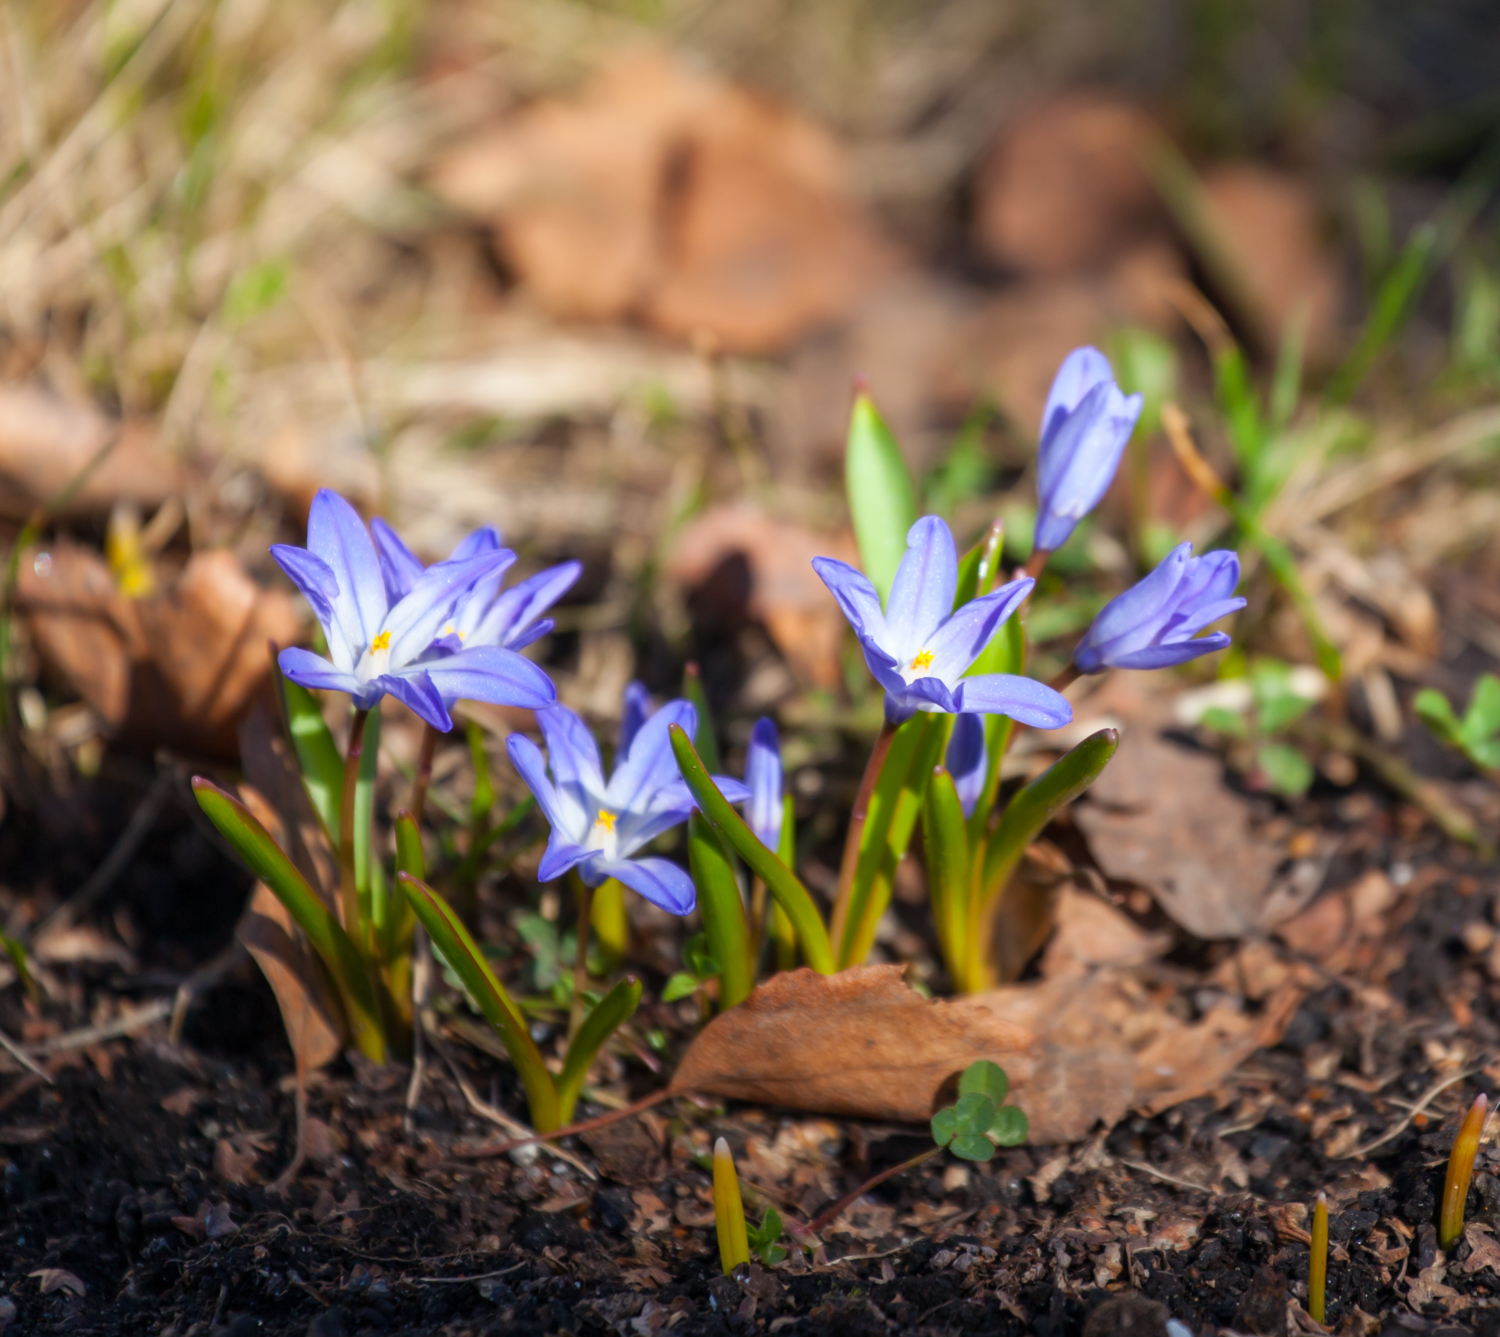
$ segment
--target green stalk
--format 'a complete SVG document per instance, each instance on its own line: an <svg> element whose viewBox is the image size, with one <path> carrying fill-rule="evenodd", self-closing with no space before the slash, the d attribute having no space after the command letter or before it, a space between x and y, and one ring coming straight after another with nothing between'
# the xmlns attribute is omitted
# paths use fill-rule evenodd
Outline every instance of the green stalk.
<svg viewBox="0 0 1500 1337"><path fill-rule="evenodd" d="M635 1012L641 998L642 986L634 976L627 976L599 1001L582 1022L568 1048L562 1071L556 1079L559 1126L566 1126L572 1119L577 1100L584 1081L595 1057L606 1040Z"/></svg>
<svg viewBox="0 0 1500 1337"><path fill-rule="evenodd" d="M743 904L732 861L709 822L698 812L689 819L688 851L691 874L698 893L698 905L711 955L719 965L719 1004L721 1011L733 1007L749 995L754 983L754 971Z"/></svg>
<svg viewBox="0 0 1500 1337"><path fill-rule="evenodd" d="M349 741L345 759L340 811L339 856L341 904L345 929L352 940L358 943L360 939L360 921L359 888L357 876L357 842L356 827L357 797L362 762L363 738L369 710L356 708L352 717Z"/></svg>
<svg viewBox="0 0 1500 1337"><path fill-rule="evenodd" d="M669 729L674 754L682 775L706 820L719 836L764 881L771 896L791 920L807 964L821 974L835 973L834 958L826 927L809 893L787 866L755 836L715 786L684 730L675 724Z"/></svg>
<svg viewBox="0 0 1500 1337"><path fill-rule="evenodd" d="M944 957L956 988L968 992L964 973L967 963L961 947L968 918L969 850L962 805L952 777L946 769L939 767L934 773L923 810L924 839L929 889L934 922Z"/></svg>

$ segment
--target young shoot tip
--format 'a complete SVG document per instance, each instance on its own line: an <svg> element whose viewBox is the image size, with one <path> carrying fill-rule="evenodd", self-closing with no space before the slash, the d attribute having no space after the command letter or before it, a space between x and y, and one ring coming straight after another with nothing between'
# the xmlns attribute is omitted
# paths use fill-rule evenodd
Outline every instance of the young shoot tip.
<svg viewBox="0 0 1500 1337"><path fill-rule="evenodd" d="M1308 1282L1308 1314L1319 1324L1326 1323L1326 1285L1328 1250L1328 1216L1326 1192L1320 1192L1316 1198L1311 1236Z"/></svg>
<svg viewBox="0 0 1500 1337"><path fill-rule="evenodd" d="M1461 1239L1464 1227L1465 1209L1474 1163L1482 1138L1488 1110L1488 1093L1481 1093L1476 1096L1459 1129L1449 1157L1439 1220L1439 1247L1445 1252L1450 1251Z"/></svg>
<svg viewBox="0 0 1500 1337"><path fill-rule="evenodd" d="M715 1142L713 1158L713 1196L716 1230L723 1272L727 1275L750 1259L748 1232L736 1170L727 1140L721 1136Z"/></svg>

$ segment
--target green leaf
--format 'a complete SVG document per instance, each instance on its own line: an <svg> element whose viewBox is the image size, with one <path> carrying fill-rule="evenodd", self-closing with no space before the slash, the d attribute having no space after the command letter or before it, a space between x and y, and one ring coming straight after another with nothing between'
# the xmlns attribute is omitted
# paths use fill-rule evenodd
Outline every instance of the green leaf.
<svg viewBox="0 0 1500 1337"><path fill-rule="evenodd" d="M1023 1111L1014 1105L1006 1105L997 1109L995 1119L989 1131L989 1138L999 1146L1011 1146L1023 1144L1029 1135L1029 1121Z"/></svg>
<svg viewBox="0 0 1500 1337"><path fill-rule="evenodd" d="M1213 732L1236 738L1243 738L1249 736L1249 726L1243 715L1236 711L1219 706L1213 706L1204 711L1198 723Z"/></svg>
<svg viewBox="0 0 1500 1337"><path fill-rule="evenodd" d="M1378 355L1405 323L1431 271L1440 236L1438 227L1428 221L1413 230L1396 263L1377 290L1370 313L1353 349L1325 388L1325 399L1332 404L1347 403L1360 387Z"/></svg>
<svg viewBox="0 0 1500 1337"><path fill-rule="evenodd" d="M1087 789L1118 749L1118 731L1104 728L1083 741L1015 795L1008 806L984 851L978 898L972 903L968 942L971 977L977 979L989 971L983 957L983 943L989 940L990 920L1024 851L1055 813Z"/></svg>
<svg viewBox="0 0 1500 1337"><path fill-rule="evenodd" d="M1417 693L1413 702L1415 712L1433 734L1448 745L1456 747L1461 745L1462 725L1445 695L1433 688L1424 688Z"/></svg>
<svg viewBox="0 0 1500 1337"><path fill-rule="evenodd" d="M284 904L330 972L341 994L356 1045L365 1056L382 1065L387 1059L387 1041L380 1023L381 1009L367 964L350 936L265 829L241 802L203 777L193 777L192 784L199 805L247 866Z"/></svg>
<svg viewBox="0 0 1500 1337"><path fill-rule="evenodd" d="M846 490L863 570L885 602L906 546L907 533L918 517L912 480L897 443L866 393L856 395L849 427L846 458Z"/></svg>
<svg viewBox="0 0 1500 1337"><path fill-rule="evenodd" d="M560 1125L571 1123L577 1099L589 1069L602 1045L637 1010L642 994L642 987L638 979L629 975L613 987L586 1015L568 1048L561 1073L556 1080L556 1095Z"/></svg>
<svg viewBox="0 0 1500 1337"><path fill-rule="evenodd" d="M28 956L24 945L16 939L0 931L0 951L10 960L23 987L34 1001L38 1001L38 988L30 968Z"/></svg>
<svg viewBox="0 0 1500 1337"><path fill-rule="evenodd" d="M484 728L471 719L466 725L466 735L475 776L475 788L471 803L470 817L472 828L475 832L482 831L487 824L496 800L496 794L491 775Z"/></svg>
<svg viewBox="0 0 1500 1337"><path fill-rule="evenodd" d="M782 1220L774 1208L768 1207L760 1226L748 1230L748 1241L751 1249L768 1265L774 1265L784 1260L787 1256L787 1250L777 1244L783 1230Z"/></svg>
<svg viewBox="0 0 1500 1337"><path fill-rule="evenodd" d="M958 1133L959 1127L957 1112L953 1105L939 1109L932 1115L930 1122L931 1132L935 1143L940 1146L947 1146Z"/></svg>
<svg viewBox="0 0 1500 1337"><path fill-rule="evenodd" d="M662 991L661 1000L668 1003L678 1001L693 994L702 984L698 976L685 972L677 972L670 976Z"/></svg>
<svg viewBox="0 0 1500 1337"><path fill-rule="evenodd" d="M1306 713L1315 702L1292 691L1289 666L1274 660L1260 660L1252 667L1250 675L1252 692L1257 711L1257 727L1262 734L1276 733Z"/></svg>
<svg viewBox="0 0 1500 1337"><path fill-rule="evenodd" d="M247 267L234 275L225 292L222 309L226 324L235 327L277 305L286 294L289 284L287 264L281 259L270 259Z"/></svg>
<svg viewBox="0 0 1500 1337"><path fill-rule="evenodd" d="M1265 743L1256 751L1257 764L1275 791L1287 797L1296 797L1305 793L1314 779L1313 766L1296 747L1281 743Z"/></svg>
<svg viewBox="0 0 1500 1337"><path fill-rule="evenodd" d="M954 1106L957 1123L957 1134L961 1136L967 1133L986 1133L995 1119L996 1106L989 1096L981 1092L969 1092L960 1095Z"/></svg>
<svg viewBox="0 0 1500 1337"><path fill-rule="evenodd" d="M1500 731L1500 678L1485 672L1476 682L1462 724L1462 731L1465 739L1474 742L1487 740Z"/></svg>
<svg viewBox="0 0 1500 1337"><path fill-rule="evenodd" d="M987 765L985 785L968 821L969 844L972 856L976 858L999 793L1001 767L1014 725L1010 718L1002 715L985 716L985 734ZM1020 674L1024 672L1027 655L1027 631L1019 615L1013 615L1000 629L980 657L986 665L985 672Z"/></svg>
<svg viewBox="0 0 1500 1337"><path fill-rule="evenodd" d="M791 919L808 966L822 974L832 974L835 968L832 948L822 918L808 892L787 866L760 842L720 793L702 763L684 729L674 724L669 731L679 770L709 824L765 884L770 895Z"/></svg>
<svg viewBox="0 0 1500 1337"><path fill-rule="evenodd" d="M715 831L701 813L693 813L689 819L688 847L690 871L697 891L697 902L710 953L719 966L719 1005L722 1011L733 1007L749 995L754 983L754 972L744 907L733 863Z"/></svg>
<svg viewBox="0 0 1500 1337"><path fill-rule="evenodd" d="M954 948L963 941L968 912L968 896L970 868L968 838L962 806L951 774L941 766L936 769L929 785L923 809L923 824L927 879L934 923L950 973L955 973L963 957Z"/></svg>
<svg viewBox="0 0 1500 1337"><path fill-rule="evenodd" d="M496 1031L508 1051L527 1094L533 1126L540 1132L550 1132L563 1125L557 1088L532 1037L526 1019L494 974L465 926L442 897L422 881L401 872L397 881L435 946L458 977L476 1006Z"/></svg>
<svg viewBox="0 0 1500 1337"><path fill-rule="evenodd" d="M960 563L953 607L955 611L960 607L994 588L999 568L999 560L1003 550L1004 524L997 517L991 524L984 538L966 553Z"/></svg>
<svg viewBox="0 0 1500 1337"><path fill-rule="evenodd" d="M1477 766L1493 770L1500 769L1500 738L1469 743L1464 749L1466 754Z"/></svg>
<svg viewBox="0 0 1500 1337"><path fill-rule="evenodd" d="M311 692L281 675L278 670L276 675L284 708L287 728L298 760L304 786L314 809L335 850L339 843L340 808L343 779L343 759L324 717L318 701Z"/></svg>
<svg viewBox="0 0 1500 1337"><path fill-rule="evenodd" d="M1008 1077L1000 1066L988 1060L978 1060L967 1068L961 1076L958 1089L961 1094L976 1092L987 1096L998 1109L1005 1100L1009 1090Z"/></svg>
<svg viewBox="0 0 1500 1337"><path fill-rule="evenodd" d="M355 796L354 846L355 864L355 880L364 914L371 917L373 812L379 750L381 717L378 709L372 709L366 719Z"/></svg>
<svg viewBox="0 0 1500 1337"><path fill-rule="evenodd" d="M976 1162L986 1162L992 1159L995 1153L995 1146L987 1136L977 1133L962 1133L955 1137L947 1148L960 1159Z"/></svg>
<svg viewBox="0 0 1500 1337"><path fill-rule="evenodd" d="M685 967L700 981L718 975L720 968L718 962L710 952L708 936L701 932L690 936L683 945L682 956Z"/></svg>
<svg viewBox="0 0 1500 1337"><path fill-rule="evenodd" d="M1270 400L1270 420L1272 428L1277 431L1285 429L1293 417L1301 394L1306 337L1311 308L1309 302L1305 299L1294 309L1283 330L1276 369L1272 384Z"/></svg>

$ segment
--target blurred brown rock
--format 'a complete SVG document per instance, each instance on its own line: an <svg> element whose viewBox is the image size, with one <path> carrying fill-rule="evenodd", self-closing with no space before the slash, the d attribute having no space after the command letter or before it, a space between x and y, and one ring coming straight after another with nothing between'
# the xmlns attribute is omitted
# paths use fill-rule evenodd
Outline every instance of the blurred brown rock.
<svg viewBox="0 0 1500 1337"><path fill-rule="evenodd" d="M998 142L979 174L974 224L976 244L993 260L1026 273L1058 275L1101 266L1141 236L1162 225L1156 192L1143 166L1143 156L1157 132L1152 119L1136 105L1082 91L1040 104Z"/></svg>
<svg viewBox="0 0 1500 1337"><path fill-rule="evenodd" d="M432 184L452 205L495 224L500 255L541 303L559 316L606 320L636 317L672 337L711 334L727 351L766 352L843 313L864 282L881 267L883 251L845 187L843 155L831 135L796 113L652 50L611 61L576 99L538 103L456 150L436 166Z"/></svg>
<svg viewBox="0 0 1500 1337"><path fill-rule="evenodd" d="M89 473L66 510L73 513L104 509L121 500L150 509L181 489L181 471L176 461L153 448L151 427L140 420L117 424L89 405L70 402L34 385L0 385L0 512L13 517L27 516L38 506L53 499L82 472L114 432L120 436L113 450Z"/></svg>
<svg viewBox="0 0 1500 1337"><path fill-rule="evenodd" d="M17 599L43 663L77 693L118 737L140 746L166 745L194 753L232 758L237 755L236 723L269 673L267 641L289 644L300 634L303 619L291 597L280 591L260 589L228 551L201 552L190 558L177 580L159 594L133 600L119 591L103 558L84 546L62 539L45 549L22 555Z"/></svg>
<svg viewBox="0 0 1500 1337"><path fill-rule="evenodd" d="M1290 318L1305 305L1308 311L1307 350L1314 359L1328 356L1335 341L1341 298L1337 258L1325 240L1312 191L1304 180L1263 166L1245 163L1221 166L1205 174L1202 184L1207 205L1235 269L1243 300L1254 308L1243 313L1267 347L1276 347Z"/></svg>
<svg viewBox="0 0 1500 1337"><path fill-rule="evenodd" d="M687 590L703 593L721 617L741 616L761 621L797 676L819 687L831 687L839 681L839 644L845 623L833 598L811 567L812 558L825 554L857 564L858 557L850 536L820 534L794 522L778 519L748 505L724 505L711 508L685 528L668 562L668 576Z"/></svg>

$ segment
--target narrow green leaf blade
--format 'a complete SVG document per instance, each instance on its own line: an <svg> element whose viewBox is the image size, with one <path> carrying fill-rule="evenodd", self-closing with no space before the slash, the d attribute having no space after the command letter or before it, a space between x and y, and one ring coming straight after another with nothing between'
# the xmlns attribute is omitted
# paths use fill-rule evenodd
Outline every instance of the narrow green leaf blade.
<svg viewBox="0 0 1500 1337"><path fill-rule="evenodd" d="M962 946L968 915L967 897L970 880L968 837L961 803L951 774L941 766L934 771L923 808L923 829L927 876L934 923L950 974L956 974L964 957Z"/></svg>
<svg viewBox="0 0 1500 1337"><path fill-rule="evenodd" d="M1300 750L1291 744L1271 742L1260 745L1256 755L1257 764L1276 792L1288 797L1298 797L1307 791L1314 779L1313 767Z"/></svg>
<svg viewBox="0 0 1500 1337"><path fill-rule="evenodd" d="M732 861L712 827L701 813L694 813L689 820L688 846L690 871L698 894L698 906L708 941L709 952L719 965L720 1007L724 1011L744 1000L753 988L754 978L745 913Z"/></svg>
<svg viewBox="0 0 1500 1337"><path fill-rule="evenodd" d="M1464 739L1471 743L1485 742L1500 731L1500 678L1486 672L1477 679L1461 726Z"/></svg>
<svg viewBox="0 0 1500 1337"><path fill-rule="evenodd" d="M343 760L317 700L309 690L278 674L277 678L284 707L287 726L308 796L335 850L339 842L340 805L343 779Z"/></svg>
<svg viewBox="0 0 1500 1337"><path fill-rule="evenodd" d="M784 863L758 840L717 789L684 730L674 724L670 731L673 750L681 773L707 821L730 848L763 880L771 896L790 918L809 966L822 974L834 973L834 958L827 931L811 896Z"/></svg>
<svg viewBox="0 0 1500 1337"><path fill-rule="evenodd" d="M380 1063L386 1062L387 1042L380 1024L380 1009L367 965L353 940L256 818L242 803L204 777L193 777L192 784L198 804L250 870L281 900L328 968L344 1000L355 1043L366 1056Z"/></svg>
<svg viewBox="0 0 1500 1337"><path fill-rule="evenodd" d="M550 1132L561 1126L556 1086L532 1037L524 1016L493 972L461 920L441 896L423 882L402 871L397 881L436 947L461 980L473 1001L495 1030L511 1056L528 1097L533 1126L540 1132Z"/></svg>
<svg viewBox="0 0 1500 1337"><path fill-rule="evenodd" d="M375 912L372 900L373 881L372 870L375 789L380 745L380 712L378 708L370 711L365 724L355 796L354 825L355 884L359 894L362 913L367 921L372 920Z"/></svg>
<svg viewBox="0 0 1500 1337"><path fill-rule="evenodd" d="M897 443L867 394L857 394L850 419L846 458L846 485L848 501L863 569L885 602L905 548L907 533L918 517L913 483Z"/></svg>
<svg viewBox="0 0 1500 1337"><path fill-rule="evenodd" d="M641 982L633 976L627 976L613 987L587 1014L568 1048L562 1072L557 1079L556 1087L560 1125L564 1126L571 1122L578 1096L593 1060L604 1043L637 1010L642 994Z"/></svg>
<svg viewBox="0 0 1500 1337"><path fill-rule="evenodd" d="M1457 746L1461 738L1461 724L1446 696L1435 688L1422 688L1414 697L1413 708L1418 716L1435 736L1451 746Z"/></svg>

